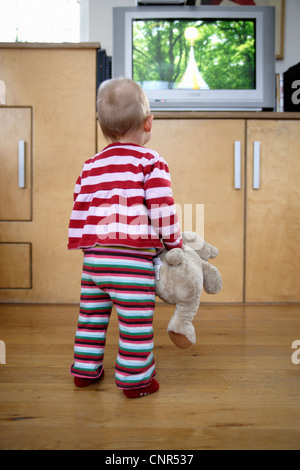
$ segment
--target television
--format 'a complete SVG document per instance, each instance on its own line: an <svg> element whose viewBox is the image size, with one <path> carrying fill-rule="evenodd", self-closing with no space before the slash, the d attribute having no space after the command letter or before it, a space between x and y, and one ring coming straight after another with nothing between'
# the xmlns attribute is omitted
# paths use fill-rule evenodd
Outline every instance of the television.
<svg viewBox="0 0 300 470"><path fill-rule="evenodd" d="M275 103L275 7L239 6L235 7L209 6L162 6L141 7L118 7L113 9L113 43L112 76L131 78L140 84L147 93L152 111L247 110L273 110Z"/></svg>

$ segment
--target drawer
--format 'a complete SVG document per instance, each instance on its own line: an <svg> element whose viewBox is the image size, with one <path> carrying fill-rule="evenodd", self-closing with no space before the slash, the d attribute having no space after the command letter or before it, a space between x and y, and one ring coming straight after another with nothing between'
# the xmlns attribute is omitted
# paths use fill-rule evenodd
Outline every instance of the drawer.
<svg viewBox="0 0 300 470"><path fill-rule="evenodd" d="M32 285L32 270L31 266L32 262L31 247L31 243L0 243L0 289L31 289Z"/></svg>

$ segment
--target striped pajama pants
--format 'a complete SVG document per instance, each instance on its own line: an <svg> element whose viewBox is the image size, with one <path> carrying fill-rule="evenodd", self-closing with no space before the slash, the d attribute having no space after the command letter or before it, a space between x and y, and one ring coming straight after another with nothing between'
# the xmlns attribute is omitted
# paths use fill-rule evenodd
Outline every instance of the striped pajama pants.
<svg viewBox="0 0 300 470"><path fill-rule="evenodd" d="M95 250L85 252L83 266L83 272L81 282L81 296L79 320L75 338L74 353L74 363L71 368L71 374L79 377L96 379L102 375L107 330L113 305L117 310L119 325L119 347L115 372L115 378L117 387L124 390L145 387L149 385L156 374L153 352L153 317L155 305L155 277L153 263L153 257L137 253Z"/></svg>

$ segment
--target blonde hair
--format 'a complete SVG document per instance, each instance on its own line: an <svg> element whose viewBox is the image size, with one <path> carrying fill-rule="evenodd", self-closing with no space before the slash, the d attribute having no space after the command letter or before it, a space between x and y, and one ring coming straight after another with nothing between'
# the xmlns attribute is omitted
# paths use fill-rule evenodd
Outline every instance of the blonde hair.
<svg viewBox="0 0 300 470"><path fill-rule="evenodd" d="M97 102L98 120L104 136L109 140L116 141L130 131L136 131L150 115L150 108L149 101L145 92L137 83L132 80L123 78L108 80L102 83L99 88L97 98Z"/></svg>

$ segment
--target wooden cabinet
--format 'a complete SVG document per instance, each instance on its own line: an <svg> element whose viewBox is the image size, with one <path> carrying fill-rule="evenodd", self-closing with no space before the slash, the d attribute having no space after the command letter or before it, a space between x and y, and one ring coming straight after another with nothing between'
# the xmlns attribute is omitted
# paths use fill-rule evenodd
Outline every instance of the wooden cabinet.
<svg viewBox="0 0 300 470"><path fill-rule="evenodd" d="M249 302L300 302L300 285L298 281L300 258L300 123L298 114L286 119L286 115L270 113L260 113L260 119L252 119L258 113L197 113L193 116L187 113L169 114L158 113L154 121L153 134L150 145L166 159L170 168L174 196L181 221L182 230L195 230L209 242L217 246L220 252L218 257L212 261L221 271L224 283L223 290L215 296L202 295L202 302ZM259 184L259 189L253 189L254 163L258 162ZM98 151L107 145L98 130ZM204 213L204 225L201 219Z"/></svg>
<svg viewBox="0 0 300 470"><path fill-rule="evenodd" d="M246 302L300 302L300 294L299 272L300 264L300 120L248 120L247 125L247 196L246 253L246 281L245 298ZM258 185L253 184L256 175Z"/></svg>
<svg viewBox="0 0 300 470"><path fill-rule="evenodd" d="M215 296L202 295L202 302L300 302L300 285L298 281L300 258L300 123L296 115L287 120L280 114L271 119L272 114L262 114L262 119L231 119L228 115L221 120L212 115L212 119L164 119L161 114L155 122L151 146L159 151L169 163L172 176L174 195L182 217L182 230L197 230L196 207L200 204L204 204L204 235L206 240L219 248L220 254L213 263L220 269L224 282L223 291ZM259 189L253 189L254 163L258 163ZM189 212L194 211L192 226L186 226L185 209ZM240 175L236 174L240 162Z"/></svg>
<svg viewBox="0 0 300 470"><path fill-rule="evenodd" d="M68 225L73 203L73 190L84 161L96 153L96 114L95 110L96 94L96 53L98 45L94 44L80 45L64 45L57 47L50 45L10 44L0 46L0 79L6 84L6 103L8 107L32 107L32 164L30 170L30 156L28 152L30 145L26 143L26 189L20 189L22 200L28 189L32 194L32 206L26 209L21 208L21 220L19 213L14 213L9 220L6 213L0 221L0 255L5 261L0 272L0 302L54 303L78 303L80 294L80 281L82 266L82 252L68 252ZM19 191L15 168L6 168L6 174L13 173L10 184L16 186L15 194ZM2 142L2 126L7 108L0 106L0 129ZM8 151L10 145L14 145L10 136L4 147L9 154L13 154L17 148ZM15 115L12 119L12 127L24 119ZM27 141L27 137L16 133L16 146L19 140ZM14 202L15 209L19 210L19 202ZM1 193L1 208L3 205L3 193ZM9 188L5 194L10 194Z"/></svg>

